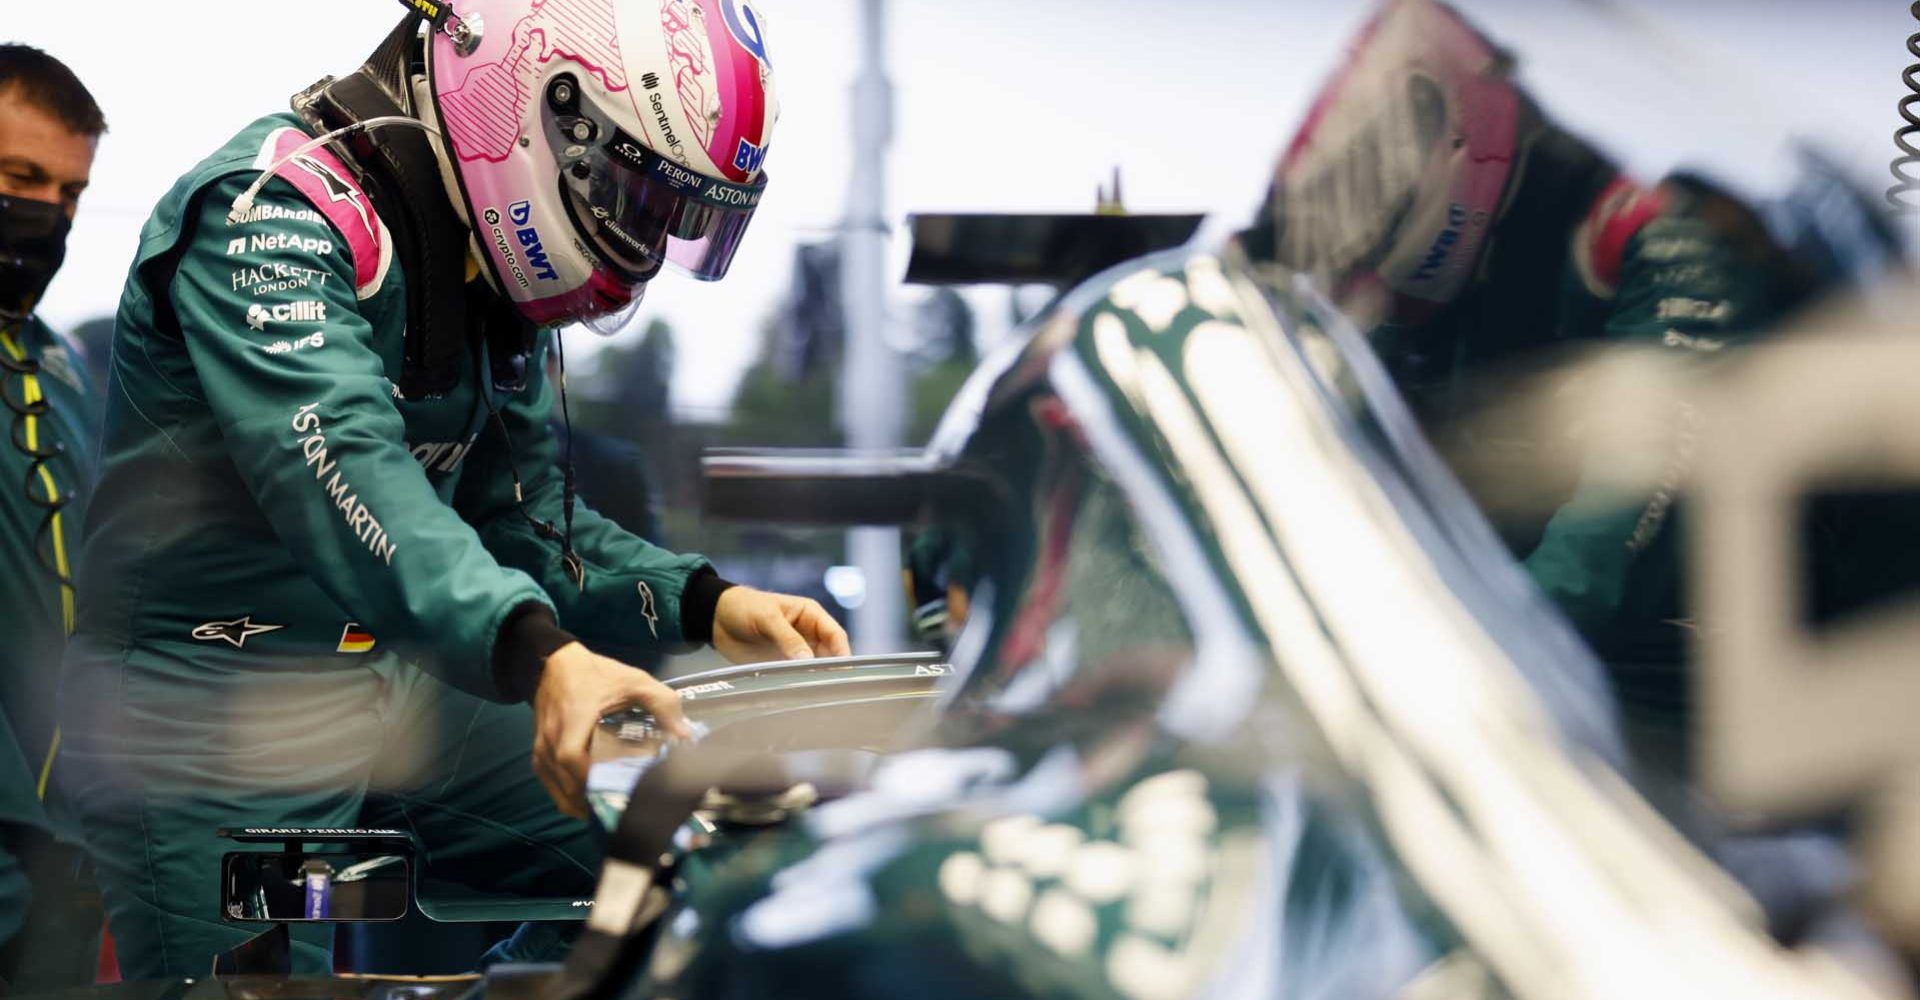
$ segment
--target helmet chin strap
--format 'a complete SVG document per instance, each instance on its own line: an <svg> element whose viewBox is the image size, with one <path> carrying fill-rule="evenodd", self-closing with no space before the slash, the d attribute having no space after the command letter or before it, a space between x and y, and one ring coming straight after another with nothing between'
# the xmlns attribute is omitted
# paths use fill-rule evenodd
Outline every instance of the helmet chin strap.
<svg viewBox="0 0 1920 1000"><path fill-rule="evenodd" d="M426 72L410 74L408 84L412 112L439 141L431 143L441 182L449 205L468 230L468 281L477 272L481 279L498 294L505 293L492 269L488 267L451 159L448 154L445 135L440 129L437 108L433 100L429 65ZM432 56L431 46L427 44L424 59L430 63Z"/></svg>
<svg viewBox="0 0 1920 1000"><path fill-rule="evenodd" d="M410 75L409 88L412 100L410 109L428 131L439 137L441 141L434 144L434 153L443 186L449 202L461 220L471 226L472 222L451 161L446 149L444 133L440 130L437 109L431 95L431 85L427 72ZM429 50L427 60L433 58Z"/></svg>

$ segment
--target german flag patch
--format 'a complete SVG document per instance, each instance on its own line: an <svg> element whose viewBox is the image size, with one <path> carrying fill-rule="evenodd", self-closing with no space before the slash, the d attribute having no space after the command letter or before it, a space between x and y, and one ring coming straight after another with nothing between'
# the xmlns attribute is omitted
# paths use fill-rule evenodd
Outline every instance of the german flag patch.
<svg viewBox="0 0 1920 1000"><path fill-rule="evenodd" d="M343 630L336 652L342 654L363 654L372 651L376 644L375 638L357 623L348 623Z"/></svg>

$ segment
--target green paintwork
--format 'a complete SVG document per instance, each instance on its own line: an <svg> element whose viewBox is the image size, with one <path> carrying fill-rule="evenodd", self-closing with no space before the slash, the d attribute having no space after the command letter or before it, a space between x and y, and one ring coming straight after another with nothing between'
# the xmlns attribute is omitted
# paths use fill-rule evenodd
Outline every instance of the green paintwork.
<svg viewBox="0 0 1920 1000"><path fill-rule="evenodd" d="M1195 651L1195 637L1121 490L1083 456L1070 414L1047 386L1047 365L1060 350L1085 360L1126 433L1150 455L1157 446L1151 423L1131 411L1125 393L1104 373L1093 329L1105 316L1119 321L1130 345L1156 352L1177 375L1184 335L1205 322L1233 322L1236 305L1216 258L1172 253L1114 271L1063 300L1020 359L998 378L992 400L956 461L999 475L1015 504L978 522L943 525L943 546L961 546L969 578L991 583L994 625L984 651L924 748L888 759L874 790L771 830L718 831L708 847L685 854L676 872L676 906L662 919L647 975L632 988L635 996L895 997L910 983L913 996L1130 998L1183 995L1250 954L1240 949L1251 932L1277 939L1287 982L1349 996L1387 988L1458 944L1443 923L1407 915L1366 825L1329 783L1311 779L1311 739L1301 743L1303 770L1270 770L1272 727L1286 727L1285 708L1262 709L1223 744L1191 745L1163 731L1155 719ZM1191 524L1205 523L1179 483L1158 464L1155 469ZM1104 857L1134 872L1127 884L1102 886L1095 875ZM960 805L928 788L970 788ZM1216 541L1203 539L1209 559L1224 567Z"/></svg>

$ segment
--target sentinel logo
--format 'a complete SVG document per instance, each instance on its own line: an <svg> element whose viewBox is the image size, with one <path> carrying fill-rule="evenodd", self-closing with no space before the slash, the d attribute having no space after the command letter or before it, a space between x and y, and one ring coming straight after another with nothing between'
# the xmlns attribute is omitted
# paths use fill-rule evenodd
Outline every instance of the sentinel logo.
<svg viewBox="0 0 1920 1000"><path fill-rule="evenodd" d="M508 214L512 222L517 228L515 234L517 240L525 252L527 265L539 279L551 281L558 280L557 272L552 266L536 228L530 225L531 209L529 201L520 201L509 206Z"/></svg>

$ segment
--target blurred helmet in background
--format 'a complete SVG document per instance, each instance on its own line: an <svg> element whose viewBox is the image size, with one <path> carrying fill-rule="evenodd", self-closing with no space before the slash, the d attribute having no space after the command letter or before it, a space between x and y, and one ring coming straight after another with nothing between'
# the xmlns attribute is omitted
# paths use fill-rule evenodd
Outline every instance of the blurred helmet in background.
<svg viewBox="0 0 1920 1000"><path fill-rule="evenodd" d="M435 36L427 59L434 105L479 244L496 282L529 320L548 327L581 320L609 333L636 307L648 283L665 265L707 282L724 276L765 189L764 159L778 111L763 18L748 0L463 0L459 15L482 26L479 44L467 55L447 36Z"/></svg>
<svg viewBox="0 0 1920 1000"><path fill-rule="evenodd" d="M1516 162L1541 120L1513 81L1511 60L1449 7L1432 0L1390 0L1362 31L1343 63L1313 103L1304 124L1281 158L1263 219L1255 227L1266 235L1255 254L1317 277L1341 304L1363 319L1408 321L1458 298L1473 275L1514 185Z"/></svg>

